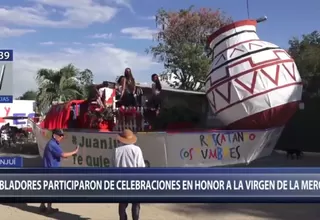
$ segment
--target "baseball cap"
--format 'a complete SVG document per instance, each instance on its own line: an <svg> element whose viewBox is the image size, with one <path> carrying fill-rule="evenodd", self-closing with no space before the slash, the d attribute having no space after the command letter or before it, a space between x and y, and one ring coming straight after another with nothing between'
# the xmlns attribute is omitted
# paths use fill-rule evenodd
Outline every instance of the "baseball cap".
<svg viewBox="0 0 320 220"><path fill-rule="evenodd" d="M54 134L60 136L64 136L63 130L59 129L54 129L52 132L53 136Z"/></svg>

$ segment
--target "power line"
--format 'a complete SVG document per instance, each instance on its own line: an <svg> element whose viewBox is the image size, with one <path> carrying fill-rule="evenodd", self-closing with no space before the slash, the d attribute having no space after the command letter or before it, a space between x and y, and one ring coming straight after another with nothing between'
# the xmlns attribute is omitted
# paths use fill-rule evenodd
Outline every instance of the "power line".
<svg viewBox="0 0 320 220"><path fill-rule="evenodd" d="M249 0L246 0L247 12L248 20L250 18L250 14L249 5Z"/></svg>

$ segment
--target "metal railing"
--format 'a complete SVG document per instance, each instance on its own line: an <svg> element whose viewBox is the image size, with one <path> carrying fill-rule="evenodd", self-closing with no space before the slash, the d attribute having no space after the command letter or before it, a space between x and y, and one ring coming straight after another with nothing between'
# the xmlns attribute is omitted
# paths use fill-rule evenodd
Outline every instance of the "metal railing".
<svg viewBox="0 0 320 220"><path fill-rule="evenodd" d="M146 129L145 128L144 107L122 107L120 108L115 108L114 111L115 115L114 117L114 121L115 127L114 125L113 131L121 131L125 129L129 129L136 132L144 131Z"/></svg>

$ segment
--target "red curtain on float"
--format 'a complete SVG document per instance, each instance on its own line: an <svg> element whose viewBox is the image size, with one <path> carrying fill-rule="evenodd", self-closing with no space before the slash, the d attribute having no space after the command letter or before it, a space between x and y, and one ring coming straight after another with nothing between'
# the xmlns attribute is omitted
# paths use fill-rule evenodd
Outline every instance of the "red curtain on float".
<svg viewBox="0 0 320 220"><path fill-rule="evenodd" d="M53 129L67 129L68 127L68 123L70 116L71 106L73 105L77 106L76 109L76 115L79 115L79 109L81 108L77 107L87 101L81 100L74 100L69 102L60 104L53 105L49 111L48 112L43 122L40 123L41 128L52 130ZM78 117L78 118L81 122L82 117ZM78 123L81 124L81 123L82 122Z"/></svg>

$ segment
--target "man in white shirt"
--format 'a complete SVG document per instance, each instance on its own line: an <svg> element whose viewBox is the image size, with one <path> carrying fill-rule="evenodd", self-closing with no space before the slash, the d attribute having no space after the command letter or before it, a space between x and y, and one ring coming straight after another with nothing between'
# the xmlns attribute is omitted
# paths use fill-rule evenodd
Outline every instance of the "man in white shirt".
<svg viewBox="0 0 320 220"><path fill-rule="evenodd" d="M117 136L117 139L122 145L116 148L113 160L113 163L114 167L128 168L141 167L145 167L145 164L142 152L139 146L133 145L137 142L137 138L131 130L127 129L125 129L121 134ZM128 207L128 203L120 203L119 206L119 212L120 220L127 220L126 208ZM132 206L132 220L139 220L140 207L140 203L133 203Z"/></svg>

